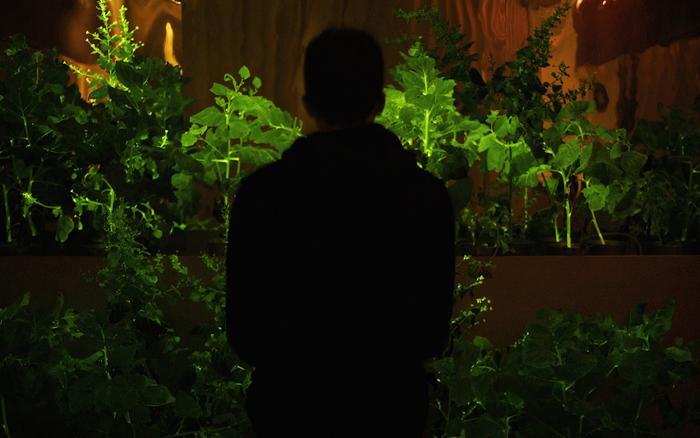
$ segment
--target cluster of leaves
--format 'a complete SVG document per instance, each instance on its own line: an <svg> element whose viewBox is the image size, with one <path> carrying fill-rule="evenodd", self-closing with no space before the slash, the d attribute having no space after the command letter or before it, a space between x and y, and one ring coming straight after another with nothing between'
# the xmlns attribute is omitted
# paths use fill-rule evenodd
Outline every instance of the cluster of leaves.
<svg viewBox="0 0 700 438"><path fill-rule="evenodd" d="M182 172L173 176L173 184L178 189L190 185L193 177L198 179L208 186L215 186L220 190L225 208L224 212L228 211L228 201L235 192L242 178L253 169L279 159L281 155L301 134L302 125L300 121L275 105L269 100L257 94L262 84L260 78L251 76L249 69L243 65L238 72L238 79L230 74L224 75L224 81L231 83L230 87L220 83L214 83L210 91L215 95L215 105L205 108L190 118L191 126L182 136L182 149L185 154L199 163L200 173L194 174Z"/></svg>
<svg viewBox="0 0 700 438"><path fill-rule="evenodd" d="M239 79L226 75L233 88L217 83L211 88L217 104L193 116L190 125L185 124L184 109L190 100L182 95L183 80L180 69L158 58L140 56L137 51L143 45L135 40L123 6L116 18L112 16L107 0L98 0L97 5L99 25L95 32L88 32L88 41L100 70L96 71L70 66L89 86L89 102L82 101L75 86L68 86L67 67L60 61L56 52L44 53L30 50L21 37L14 38L0 67L7 80L0 84L0 181L2 185L3 240L25 246L46 227L56 226L55 239L63 244L74 230L83 230L86 214L89 234L99 239L118 197L123 198L131 215L140 219L132 224L146 231L138 237L150 246L167 234L188 228L206 227L208 222L200 219L199 193L194 183L199 182L220 191L225 205L246 172L276 159L301 133L301 123L257 94L261 84L260 78L251 78L247 67L240 68ZM18 242L14 235L25 230L24 222L29 230Z"/></svg>
<svg viewBox="0 0 700 438"><path fill-rule="evenodd" d="M610 130L600 126L594 126L585 116L593 110L593 103L584 101L572 101L558 112L551 127L544 131L546 158L537 160L531 155L527 157L518 173L513 176L518 187L543 189L551 205L552 221L556 242L560 241L561 236L558 218L564 216L566 247L572 248L572 218L579 200L585 201L584 214L589 215L601 242L605 242L596 218L596 212L601 210L621 219L635 213L632 201L636 195L635 186L647 157L631 149L625 138L625 130Z"/></svg>
<svg viewBox="0 0 700 438"><path fill-rule="evenodd" d="M510 347L503 349L494 348L487 339L476 336L471 341L463 337L455 338L451 354L435 361L432 366L445 391L436 401L437 414L434 437L539 436L676 436L692 418L692 408L689 400L675 397L678 386L697 374L698 364L690 349L679 342L669 348L662 345L663 334L669 330L674 306L670 304L653 314L645 315L643 305L634 308L626 325L620 327L609 317L584 317L573 311L541 310L528 326L524 335Z"/></svg>
<svg viewBox="0 0 700 438"><path fill-rule="evenodd" d="M396 14L407 23L413 20L428 23L436 42L436 46L428 51L431 57L435 59L443 72L451 79L460 84L461 88L457 93L457 103L459 111L463 114L475 114L478 105L485 96L485 82L478 70L470 66L479 59L477 53L469 53L473 43L467 41L459 26L450 24L441 18L437 6L429 9L418 9L414 11L406 11L399 9ZM407 35L396 42L403 42L409 39Z"/></svg>
<svg viewBox="0 0 700 438"><path fill-rule="evenodd" d="M144 222L154 237L159 238L167 231L184 227L184 222L196 212L195 196L190 189L189 204L173 198L171 176L187 164L187 159L178 148L180 136L186 129L183 113L190 100L182 95L183 78L179 67L171 65L159 58L141 56L136 52L143 45L134 40L134 32L126 18L126 8L121 6L118 17L113 21L107 0L98 0L97 7L100 24L95 32L89 32L87 41L96 57L96 62L102 71L92 71L71 65L77 76L86 80L90 91L91 111L95 121L91 129L91 146L85 158L101 172L114 190L140 208ZM104 197L93 200L104 203Z"/></svg>
<svg viewBox="0 0 700 438"><path fill-rule="evenodd" d="M476 146L487 130L480 122L462 116L455 108L454 97L455 80L445 79L437 68L435 60L427 53L420 42L415 42L407 54L401 53L405 62L395 67L391 73L400 89L389 87L385 89L386 99L384 110L376 120L397 134L406 148L415 152L418 164L445 180L471 166L477 158Z"/></svg>
<svg viewBox="0 0 700 438"><path fill-rule="evenodd" d="M82 101L76 86L66 86L68 79L67 68L59 59L57 52L34 52L29 49L23 36L14 36L5 52L0 67L4 77L0 84L0 182L2 186L2 204L3 240L8 243L28 244L31 239L42 233L44 223L52 219L58 221L57 240L64 241L73 228L71 188L75 167L81 165L77 149L85 143L89 121L87 105Z"/></svg>
<svg viewBox="0 0 700 438"><path fill-rule="evenodd" d="M661 242L687 242L700 238L700 175L700 128L690 115L675 108L665 109L659 106L660 121L640 120L634 132L633 141L642 144L650 158L644 167L639 189L638 207L641 211L641 218L637 226L644 237ZM700 114L700 96L696 100L695 111Z"/></svg>
<svg viewBox="0 0 700 438"><path fill-rule="evenodd" d="M50 430L57 436L198 436L203 437L242 436L250 429L242 402L244 391L250 382L250 371L241 366L227 345L223 327L224 274L220 261L206 257L204 261L214 277L210 285L191 276L175 255L170 257L171 269L180 277L177 282L164 283L165 266L162 255L151 256L138 241L128 213L119 203L109 220L107 231L107 257L105 267L99 272L100 284L107 302L107 311L76 312L65 308L61 298L54 310L47 315L32 311L27 294L20 302L0 310L0 348L2 352L0 390L3 412L3 428L7 436L35 436ZM167 305L179 299L190 299L203 304L213 315L210 325L200 328L201 345L194 349L184 347L162 314Z"/></svg>

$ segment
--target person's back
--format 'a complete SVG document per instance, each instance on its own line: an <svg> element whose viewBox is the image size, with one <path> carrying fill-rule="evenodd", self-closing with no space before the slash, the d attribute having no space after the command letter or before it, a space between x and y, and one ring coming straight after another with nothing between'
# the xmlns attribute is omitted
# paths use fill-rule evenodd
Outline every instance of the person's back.
<svg viewBox="0 0 700 438"><path fill-rule="evenodd" d="M227 263L228 274L227 328L231 344L240 357L256 367L247 407L258 436L420 436L427 407L426 381L422 366L425 360L439 353L447 339L454 274L454 221L444 184L420 168L394 135L378 125L371 124L372 113L366 110L361 123L346 115L320 117L327 129L298 140L279 161L258 171L243 181L232 210ZM346 43L335 50L357 50L351 39L369 37L355 30L326 30L307 50L307 73L311 56L340 39ZM312 113L324 105L310 100L308 74L306 103Z"/></svg>

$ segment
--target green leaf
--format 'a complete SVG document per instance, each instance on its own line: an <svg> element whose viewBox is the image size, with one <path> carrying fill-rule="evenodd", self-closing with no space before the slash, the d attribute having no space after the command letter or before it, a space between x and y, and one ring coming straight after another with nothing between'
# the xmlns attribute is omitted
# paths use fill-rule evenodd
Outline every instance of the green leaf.
<svg viewBox="0 0 700 438"><path fill-rule="evenodd" d="M175 399L170 392L167 387L158 384L153 380L147 377L145 384L140 390L145 405L153 407L166 405L175 402Z"/></svg>
<svg viewBox="0 0 700 438"><path fill-rule="evenodd" d="M239 69L238 73L240 77L244 80L247 80L249 77L250 79L250 72L247 66L243 66Z"/></svg>
<svg viewBox="0 0 700 438"><path fill-rule="evenodd" d="M224 114L215 107L211 106L201 111L194 115L190 118L190 122L211 127L219 127L225 125L225 118Z"/></svg>
<svg viewBox="0 0 700 438"><path fill-rule="evenodd" d="M178 189L188 189L192 187L192 176L182 173L177 173L172 175L171 182L172 186Z"/></svg>
<svg viewBox="0 0 700 438"><path fill-rule="evenodd" d="M490 350L492 347L491 342L486 338L478 335L474 337L473 342L475 346L482 350Z"/></svg>
<svg viewBox="0 0 700 438"><path fill-rule="evenodd" d="M667 348L665 352L666 356L679 363L688 362L693 362L693 356L690 350L686 348L675 346Z"/></svg>
<svg viewBox="0 0 700 438"><path fill-rule="evenodd" d="M252 80L253 86L257 89L258 89L262 86L262 82L260 78L256 76L255 78L254 76L253 82Z"/></svg>
<svg viewBox="0 0 700 438"><path fill-rule="evenodd" d="M566 170L577 161L581 153L581 151L578 139L572 138L560 146L555 155L551 163L554 169Z"/></svg>
<svg viewBox="0 0 700 438"><path fill-rule="evenodd" d="M182 134L181 140L182 146L187 147L189 147L193 145L197 142L198 138L196 135L194 135L189 131Z"/></svg>
<svg viewBox="0 0 700 438"><path fill-rule="evenodd" d="M71 218L62 214L58 219L56 236L56 240L62 243L66 241L68 237L73 230L75 224Z"/></svg>
<svg viewBox="0 0 700 438"><path fill-rule="evenodd" d="M647 156L643 154L639 153L635 151L626 151L628 152L623 152L620 158L620 164L626 176L631 177L638 177L647 160Z"/></svg>
<svg viewBox="0 0 700 438"><path fill-rule="evenodd" d="M506 146L499 142L496 142L488 149L487 154L487 170L492 171L500 172L503 168L505 162L506 156Z"/></svg>
<svg viewBox="0 0 700 438"><path fill-rule="evenodd" d="M605 186L601 184L591 184L582 190L585 198L588 205L592 211L597 211L601 210L605 207L608 194L609 194L609 187Z"/></svg>
<svg viewBox="0 0 700 438"><path fill-rule="evenodd" d="M214 95L219 96L226 96L231 90L227 87L224 85L220 83L214 82L210 90Z"/></svg>
<svg viewBox="0 0 700 438"><path fill-rule="evenodd" d="M143 84L143 80L133 65L127 62L121 61L117 61L115 64L115 72L118 80L125 86L129 89L136 88Z"/></svg>
<svg viewBox="0 0 700 438"><path fill-rule="evenodd" d="M575 172L583 172L585 171L593 153L593 143L589 143L585 145L581 151L581 155L579 161L579 165Z"/></svg>
<svg viewBox="0 0 700 438"><path fill-rule="evenodd" d="M478 152L480 153L490 149L491 148L500 145L500 143L497 137L494 133L481 137L479 140Z"/></svg>

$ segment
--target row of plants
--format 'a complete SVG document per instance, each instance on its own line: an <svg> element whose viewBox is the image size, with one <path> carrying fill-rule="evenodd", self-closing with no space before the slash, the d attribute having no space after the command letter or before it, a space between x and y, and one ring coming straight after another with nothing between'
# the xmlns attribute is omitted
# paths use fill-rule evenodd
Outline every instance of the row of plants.
<svg viewBox="0 0 700 438"><path fill-rule="evenodd" d="M607 245L609 237L633 241L638 248L643 244L674 244L683 246L685 251L697 251L700 228L700 185L697 177L700 167L700 119L676 109L660 109L661 121L641 120L633 133L592 124L587 116L596 110L594 102L584 100L594 83L583 83L578 89L566 90L564 82L569 75L566 64L556 66L549 81L542 81L542 69L550 67L552 34L571 6L566 1L530 35L514 59L493 70L487 82L471 64L477 59L459 28L442 21L436 9L399 13L406 21L421 20L432 26L436 44L428 51L417 38L403 38L414 42L403 63L391 72L397 87L387 89L387 109L379 121L395 131L408 149L414 149L427 169L454 185L461 237L474 252L522 252L522 242L529 242L530 250L539 241L571 252L576 246ZM695 111L700 113L700 96L695 102ZM480 183L473 178L479 175L484 179ZM475 164L479 172L470 172Z"/></svg>
<svg viewBox="0 0 700 438"><path fill-rule="evenodd" d="M416 38L403 56L404 62L391 71L394 84L386 88L387 104L377 121L396 133L406 148L414 152L418 164L444 180L449 187L458 219L458 243L472 253L521 253L555 251L575 252L582 244L587 248L601 248L618 238L633 243L639 253L643 244L682 244L685 251L697 249L700 219L700 129L689 114L661 108L662 121L640 121L633 134L592 124L586 116L596 110L593 102L582 100L591 84L572 90L563 89L568 67L561 64L544 83L539 72L550 64L552 31L568 10L567 2L534 31L515 59L497 68L487 82L471 64L476 60L459 29L442 21L435 9L399 13L405 20L429 20L439 45L429 50ZM77 75L89 81L90 101L83 101L74 86L67 86L67 69L55 52L32 52L20 36L12 40L0 68L6 78L0 86L0 181L3 189L1 242L12 251L37 251L38 241L57 249L102 238L100 217L111 209L116 194L128 198L131 212L149 232L144 243L164 250L173 241L206 229L221 247L226 212L241 178L253 169L276 159L301 133L301 122L258 94L262 82L245 67L211 87L216 103L185 121L184 110L189 100L182 96L183 79L180 70L156 58L141 57L123 11L112 21L105 0L97 3L101 25L88 39L102 71L94 72L71 67ZM216 192L215 208L201 204L203 194Z"/></svg>
<svg viewBox="0 0 700 438"><path fill-rule="evenodd" d="M192 274L176 255L150 254L138 240L138 232L122 198L106 220L106 263L97 275L106 307L80 312L65 306L61 295L48 313L31 305L29 293L0 311L0 426L5 437L42 436L48 431L56 437L251 437L250 423L243 406L250 381L252 368L237 359L227 343L225 320L225 273L223 256L201 256L208 273L202 278ZM697 343L685 344L679 338L670 346L663 336L671 327L673 303L648 315L643 304L635 307L625 325L619 325L608 316L584 316L572 311L541 310L514 344L497 349L486 338L469 336L472 326L487 323L490 301L479 294L479 288L487 279L489 266L465 255L469 280L456 286L454 296L461 309L453 314L449 345L443 353L427 365L435 380L431 386L429 436L436 438L514 436L676 436L700 426L700 405L687 386L698 378ZM209 313L191 333L179 333L174 327L173 303L180 301L205 307Z"/></svg>
<svg viewBox="0 0 700 438"><path fill-rule="evenodd" d="M6 51L0 118L2 122L1 153L5 239L23 245L55 223L51 238L67 244L89 230L100 237L106 261L98 276L106 307L87 311L68 309L60 296L50 313L32 306L29 294L0 310L0 427L5 436L88 436L231 437L251 434L243 403L252 370L231 352L225 336L225 269L222 256L204 255L201 259L210 274L199 279L174 255L162 255L157 242L165 236L208 226L221 231L229 201L242 175L276 158L300 133L300 123L256 93L262 84L245 67L212 88L216 103L183 123L180 71L158 60L139 57L123 10L114 25L103 0L98 5L102 26L90 37L104 73L77 72L92 81L90 101L81 101L74 87L66 87L66 68L53 53L33 52L17 37ZM469 328L484 321L491 304L477 289L487 278L487 265L467 257L470 281L456 286L455 299L465 309L454 313L450 346L429 366L436 378L431 398L430 435L436 437L497 436L631 436L673 434L698 419L698 405L675 394L698 371L694 345L665 345L661 338L671 325L672 306L648 316L638 307L623 327L604 317L584 317L568 311L545 311L538 316L514 345L496 349L485 338L469 338ZM488 111L483 119L466 117L452 105L453 81L443 78L421 45L416 45L406 54L406 64L398 69L400 80L415 81L414 90L387 90L387 111L382 117L415 152L419 164L450 182L454 202L468 205L466 169L478 162L506 175L515 174L521 154L534 163L519 132L523 122L514 115ZM209 315L193 333L177 333L169 312L173 303L182 301L208 309ZM218 191L219 225L197 218L198 185Z"/></svg>
<svg viewBox="0 0 700 438"><path fill-rule="evenodd" d="M214 83L211 89L216 104L194 115L185 123L184 110L191 101L182 95L184 80L180 69L158 58L139 56L137 51L142 45L135 41L123 7L113 21L107 0L99 0L98 7L100 26L87 37L100 70L92 71L66 65L56 51L44 52L30 49L21 35L11 38L0 64L0 71L4 79L0 84L0 182L3 192L1 239L4 247L16 252L37 252L39 244L56 251L92 242L94 251L104 251L104 218L111 214L117 198L123 198L129 214L138 219L135 223L145 233L139 238L151 248L163 247L163 241L184 236L184 231L209 230L219 241L225 227L226 211L239 181L253 169L276 159L301 133L301 122L258 94L262 81L243 66L236 76L227 74L224 78L226 84ZM87 82L90 91L87 101L81 99L76 86L69 84L68 69ZM216 213L202 210L201 197L210 192L217 193Z"/></svg>

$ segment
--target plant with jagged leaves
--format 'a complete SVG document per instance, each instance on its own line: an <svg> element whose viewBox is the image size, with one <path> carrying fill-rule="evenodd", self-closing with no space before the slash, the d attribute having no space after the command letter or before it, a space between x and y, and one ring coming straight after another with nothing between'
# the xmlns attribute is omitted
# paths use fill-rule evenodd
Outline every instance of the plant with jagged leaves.
<svg viewBox="0 0 700 438"><path fill-rule="evenodd" d="M34 51L28 47L24 36L18 35L11 38L0 64L0 74L4 77L0 84L0 183L2 187L2 202L0 209L3 213L3 233L5 242L27 245L41 233L52 222L56 223L55 239L63 243L74 229L73 210L70 191L71 179L78 165L80 152L85 148L89 137L86 133L90 120L87 105L81 99L76 87L68 85L67 67L60 61L57 51Z"/></svg>
<svg viewBox="0 0 700 438"><path fill-rule="evenodd" d="M183 172L173 175L172 184L178 189L191 184L193 179L201 179L206 185L218 188L221 193L224 217L228 209L230 198L235 192L242 178L251 171L258 167L279 159L281 155L301 134L302 125L300 121L275 105L269 100L257 94L262 84L260 78L251 76L249 69L244 66L239 69L237 78L230 74L225 74L224 79L230 86L215 82L210 90L215 96L215 105L207 107L190 118L191 127L181 137L183 152L201 164L201 175Z"/></svg>

